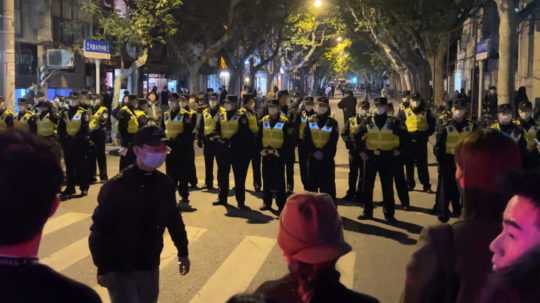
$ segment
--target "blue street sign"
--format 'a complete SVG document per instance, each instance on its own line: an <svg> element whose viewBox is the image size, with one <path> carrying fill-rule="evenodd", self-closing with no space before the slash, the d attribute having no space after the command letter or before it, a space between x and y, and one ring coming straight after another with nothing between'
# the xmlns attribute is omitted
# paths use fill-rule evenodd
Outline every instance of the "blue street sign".
<svg viewBox="0 0 540 303"><path fill-rule="evenodd" d="M490 39L486 39L479 42L478 43L476 49L476 54L477 60L484 60L488 58L489 56Z"/></svg>
<svg viewBox="0 0 540 303"><path fill-rule="evenodd" d="M84 40L84 56L88 58L95 59L105 59L109 60L111 57L111 46L109 42L101 40L93 40L87 39L89 40Z"/></svg>

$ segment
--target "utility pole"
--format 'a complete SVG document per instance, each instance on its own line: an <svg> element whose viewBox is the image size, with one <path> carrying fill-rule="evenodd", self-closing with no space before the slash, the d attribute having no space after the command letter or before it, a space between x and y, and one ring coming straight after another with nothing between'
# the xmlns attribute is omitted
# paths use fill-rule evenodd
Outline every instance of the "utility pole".
<svg viewBox="0 0 540 303"><path fill-rule="evenodd" d="M15 34L14 9L14 0L2 0L2 23L0 51L2 67L1 75L2 79L2 95L5 99L8 108L12 109L14 108L15 94Z"/></svg>

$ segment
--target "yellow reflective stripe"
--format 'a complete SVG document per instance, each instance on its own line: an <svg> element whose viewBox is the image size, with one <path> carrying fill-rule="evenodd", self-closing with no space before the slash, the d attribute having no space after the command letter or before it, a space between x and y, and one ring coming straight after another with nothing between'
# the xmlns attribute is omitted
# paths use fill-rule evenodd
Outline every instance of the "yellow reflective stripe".
<svg viewBox="0 0 540 303"><path fill-rule="evenodd" d="M447 129L446 149L446 153L452 155L454 155L457 147L462 140L468 135L472 132L472 126L469 125L462 130L462 132L460 132L453 126L448 126Z"/></svg>
<svg viewBox="0 0 540 303"><path fill-rule="evenodd" d="M172 116L170 112L166 112L164 117L165 123L165 133L167 138L170 139L174 139L184 132L184 122L183 115L179 112L175 118L176 119L171 120L171 116Z"/></svg>
<svg viewBox="0 0 540 303"><path fill-rule="evenodd" d="M399 147L399 137L396 136L391 129L388 128L388 122L382 129L378 129L377 127L372 125L368 126L368 130L366 136L366 141L367 149L373 151L377 150L386 151L390 151L395 149Z"/></svg>
<svg viewBox="0 0 540 303"><path fill-rule="evenodd" d="M42 119L38 119L36 123L37 125L37 132L38 136L47 137L48 137L56 135L57 131L57 125L50 120L49 118L49 114L46 114Z"/></svg>
<svg viewBox="0 0 540 303"><path fill-rule="evenodd" d="M235 113L235 114L229 121L228 113L225 112L224 114L220 116L220 121L221 135L223 139L231 139L237 132L239 128L239 122L240 116Z"/></svg>
<svg viewBox="0 0 540 303"><path fill-rule="evenodd" d="M74 115L71 119L69 117L67 112L66 115L66 131L69 136L74 136L78 134L82 126L82 118L86 111L83 109L78 109Z"/></svg>
<svg viewBox="0 0 540 303"><path fill-rule="evenodd" d="M323 128L319 127L317 122L309 122L309 127L311 131L312 138L312 142L317 149L321 149L326 146L327 143L329 142L333 127L330 127L327 122Z"/></svg>
<svg viewBox="0 0 540 303"><path fill-rule="evenodd" d="M281 119L272 127L270 123L270 119L267 115L262 121L263 125L263 135L262 139L263 147L266 148L280 149L284 143L284 137L283 130L285 121Z"/></svg>
<svg viewBox="0 0 540 303"><path fill-rule="evenodd" d="M408 132L425 131L428 129L427 116L428 115L424 112L418 115L414 113L412 109L406 109L405 112L406 117L406 121L405 121Z"/></svg>

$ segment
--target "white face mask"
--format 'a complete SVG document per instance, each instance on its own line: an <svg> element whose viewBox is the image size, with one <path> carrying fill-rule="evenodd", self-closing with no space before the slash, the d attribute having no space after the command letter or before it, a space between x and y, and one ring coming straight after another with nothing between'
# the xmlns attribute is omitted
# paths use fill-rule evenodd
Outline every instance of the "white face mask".
<svg viewBox="0 0 540 303"><path fill-rule="evenodd" d="M233 104L227 103L224 106L226 111L232 111L236 108L235 107Z"/></svg>
<svg viewBox="0 0 540 303"><path fill-rule="evenodd" d="M168 102L169 108L172 109L177 109L178 107L178 103L174 102Z"/></svg>
<svg viewBox="0 0 540 303"><path fill-rule="evenodd" d="M510 114L499 114L498 118L500 123L503 124L509 124L512 120L512 115Z"/></svg>
<svg viewBox="0 0 540 303"><path fill-rule="evenodd" d="M317 112L319 115L323 115L329 112L327 111L329 110L328 107L324 106L318 106L317 111Z"/></svg>
<svg viewBox="0 0 540 303"><path fill-rule="evenodd" d="M306 105L305 108L306 111L311 112L313 111L313 105Z"/></svg>
<svg viewBox="0 0 540 303"><path fill-rule="evenodd" d="M419 107L419 103L416 101L412 101L410 104L412 108L417 108Z"/></svg>
<svg viewBox="0 0 540 303"><path fill-rule="evenodd" d="M377 114L380 115L384 115L387 111L386 107L384 107L380 106L382 107L377 107Z"/></svg>
<svg viewBox="0 0 540 303"><path fill-rule="evenodd" d="M526 121L530 119L532 115L530 112L524 112L520 111L519 114L521 119Z"/></svg>
<svg viewBox="0 0 540 303"><path fill-rule="evenodd" d="M454 119L460 120L464 118L465 114L465 111L463 110L453 110L452 114Z"/></svg>
<svg viewBox="0 0 540 303"><path fill-rule="evenodd" d="M269 115L274 116L275 116L279 113L279 109L275 107L271 107L267 109L269 110L268 111Z"/></svg>
<svg viewBox="0 0 540 303"><path fill-rule="evenodd" d="M80 105L78 104L80 104L78 100L70 100L69 105L72 107L76 107Z"/></svg>
<svg viewBox="0 0 540 303"><path fill-rule="evenodd" d="M149 168L153 169L157 169L163 165L166 160L166 158L167 154L161 152L157 153L151 152L145 152L142 156L141 163L142 161L143 165Z"/></svg>
<svg viewBox="0 0 540 303"><path fill-rule="evenodd" d="M216 99L216 101L211 100L209 103L210 107L212 108L216 108L219 104L219 103Z"/></svg>

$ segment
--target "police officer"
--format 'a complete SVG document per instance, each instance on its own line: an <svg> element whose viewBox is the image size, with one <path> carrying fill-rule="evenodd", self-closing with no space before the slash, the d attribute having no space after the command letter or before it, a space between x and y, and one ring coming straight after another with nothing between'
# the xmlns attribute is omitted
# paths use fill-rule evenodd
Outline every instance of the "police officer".
<svg viewBox="0 0 540 303"><path fill-rule="evenodd" d="M531 168L535 168L540 165L539 160L539 156L537 146L537 141L540 135L537 124L533 117L533 112L532 103L528 102L520 102L518 110L519 118L516 122L524 130L525 137L527 144L527 151L525 159L525 167Z"/></svg>
<svg viewBox="0 0 540 303"><path fill-rule="evenodd" d="M134 136L138 132L142 125L139 123L139 119L136 113L138 109L138 101L136 95L129 95L126 101L118 113L118 128L121 148L120 153L121 157L120 160L120 172L135 162L135 158L132 148Z"/></svg>
<svg viewBox="0 0 540 303"><path fill-rule="evenodd" d="M216 130L219 135L217 156L218 168L218 179L219 189L218 200L213 205L227 205L227 198L229 191L229 176L231 167L233 168L233 172L235 184L235 194L239 209L246 209L245 202L245 181L252 151L245 144L252 135L249 127L247 118L244 112L238 108L238 96L228 96L225 100L224 107L225 111L218 114L217 121Z"/></svg>
<svg viewBox="0 0 540 303"><path fill-rule="evenodd" d="M202 115L198 116L197 129L197 143L200 148L204 146L205 174L205 183L207 190L214 190L214 164L218 147L218 142L219 136L216 131L216 129L218 114L226 112L219 104L218 96L214 94L210 97L209 106L203 110Z"/></svg>
<svg viewBox="0 0 540 303"><path fill-rule="evenodd" d="M252 165L253 177L253 187L256 192L260 192L262 188L261 171L261 158L260 149L257 145L259 132L259 119L258 114L256 110L256 100L254 95L245 95L243 99L244 99L244 105L243 110L245 114L248 121L249 128L251 132L250 140L246 144L246 148L252 148L252 157L250 161Z"/></svg>
<svg viewBox="0 0 540 303"><path fill-rule="evenodd" d="M527 142L525 138L525 134L523 128L516 123L513 119L513 110L510 104L502 104L498 106L497 122L492 125L492 128L500 131L506 136L510 138L516 142L520 148L523 158L525 158L527 151Z"/></svg>
<svg viewBox="0 0 540 303"><path fill-rule="evenodd" d="M14 115L7 107L7 105L3 97L0 97L0 131L4 131L14 126L14 119L15 119Z"/></svg>
<svg viewBox="0 0 540 303"><path fill-rule="evenodd" d="M189 192L188 183L190 175L188 172L191 167L191 151L193 146L194 134L194 129L196 121L196 115L190 110L185 109L186 100L174 93L168 98L168 104L169 110L164 112L163 126L167 140L167 144L171 150L166 159L166 172L173 182L185 206L189 205ZM182 106L178 103L182 99Z"/></svg>
<svg viewBox="0 0 540 303"><path fill-rule="evenodd" d="M305 131L307 127L309 120L316 114L314 108L314 98L310 96L304 97L303 105L303 109L300 114L300 122L298 128L298 145L299 163L301 175L301 180L303 184L304 189L307 189L309 187L308 168L308 156L306 152L306 148L304 143Z"/></svg>
<svg viewBox="0 0 540 303"><path fill-rule="evenodd" d="M58 115L54 111L50 102L44 100L37 102L36 109L36 134L48 143L51 148L60 162L62 154L62 149L58 141L58 130L57 132L58 124Z"/></svg>
<svg viewBox="0 0 540 303"><path fill-rule="evenodd" d="M90 160L89 150L90 146L89 119L89 114L87 110L81 106L79 93L72 93L68 99L69 105L69 109L62 112L58 127L60 140L64 151L64 159L66 167L67 183L66 189L62 193L62 199L70 199L75 193L75 187L79 185L82 197L87 195L91 179Z"/></svg>
<svg viewBox="0 0 540 303"><path fill-rule="evenodd" d="M438 162L438 185L437 189L435 210L440 221L444 223L448 221L450 216L449 205L451 202L453 211L452 215L456 217L460 217L462 208L460 201L460 195L457 183L455 177L456 170L455 159L455 151L458 144L473 131L475 127L473 123L466 118L467 109L467 102L463 99L456 99L452 108L452 117L447 124L440 125L437 134L436 143L434 147L434 153Z"/></svg>
<svg viewBox="0 0 540 303"><path fill-rule="evenodd" d="M93 153L95 159L92 160L92 171L94 178L96 175L98 166L100 179L103 182L108 180L106 149L107 125L109 113L107 108L102 101L101 96L95 95L90 95L91 104L90 113L91 113L89 125L90 131L90 138L94 144ZM97 161L97 168L96 166Z"/></svg>
<svg viewBox="0 0 540 303"><path fill-rule="evenodd" d="M296 137L298 127L297 114L296 110L290 105L290 96L288 90L283 90L278 92L278 100L280 105L280 109L283 114L288 117L289 125L288 132L290 137ZM295 153L296 143L292 142L293 145L288 149L289 155L285 158L286 162L286 186L287 194L290 195L294 190L294 173Z"/></svg>
<svg viewBox="0 0 540 303"><path fill-rule="evenodd" d="M376 175L379 173L382 187L384 213L385 219L389 222L395 221L394 217L395 209L393 182L395 163L395 159L400 153L400 141L404 136L404 132L399 121L395 118L387 114L387 99L383 97L375 98L376 111L372 117L365 119L356 136L356 140L362 144L360 148L360 157L367 162L366 169L366 184L364 214L359 218L371 219L373 216L373 193Z"/></svg>
<svg viewBox="0 0 540 303"><path fill-rule="evenodd" d="M260 210L271 210L274 196L280 213L283 208L286 200L285 187L285 159L288 152L291 137L289 137L287 129L289 126L287 117L280 112L279 102L276 100L270 100L267 105L268 107L268 115L264 116L261 120L259 136L262 159L263 185L263 206Z"/></svg>
<svg viewBox="0 0 540 303"><path fill-rule="evenodd" d="M335 164L334 160L336 152L339 135L339 129L337 121L330 116L330 112L329 99L325 97L320 97L317 102L316 107L316 115L311 118L305 131L305 135L304 142L308 156L309 191L326 193L332 196L336 200L335 171Z"/></svg>
<svg viewBox="0 0 540 303"><path fill-rule="evenodd" d="M359 143L354 140L359 130L360 125L364 124L364 120L370 117L369 111L370 107L369 101L363 101L360 105L360 109L354 117L350 117L346 122L342 133L342 137L346 145L346 147L349 152L349 164L348 187L347 194L340 200L347 201L351 201L361 198L365 189L365 162L359 156Z"/></svg>
<svg viewBox="0 0 540 303"><path fill-rule="evenodd" d="M394 159L394 181L398 196L401 203L402 209L406 211L410 209L410 199L407 181L405 175L405 161L404 148L400 148L401 152ZM391 117L395 117L396 115L393 104L389 102L387 108L387 114ZM402 142L407 142L406 132L403 133L404 138L400 140L400 145L402 145ZM404 130L405 128L401 120L397 119L397 122L400 123L400 128Z"/></svg>
<svg viewBox="0 0 540 303"><path fill-rule="evenodd" d="M188 175L188 187L192 189L198 189L198 182L195 159L195 153L194 144L196 136L197 131L196 130L198 115L197 111L198 107L197 103L196 98L190 98L187 96L180 96L176 93L173 93L174 97L178 99L180 108L189 114L193 120L193 127L191 131L192 135L190 138L191 142L186 145L186 147L188 150L187 156L187 160L190 165L186 167L185 173L189 174Z"/></svg>
<svg viewBox="0 0 540 303"><path fill-rule="evenodd" d="M14 127L17 129L29 132L36 134L37 129L36 122L36 117L32 111L28 103L27 99L21 97L18 102L19 112L16 116L14 122Z"/></svg>
<svg viewBox="0 0 540 303"><path fill-rule="evenodd" d="M430 178L428 168L428 164L427 143L430 136L435 132L436 120L431 112L423 100L417 95L412 98L409 107L399 112L399 119L405 124L408 134L408 140L406 166L409 190L413 190L415 187L414 167L416 166L419 178L423 186L423 192L432 193Z"/></svg>

